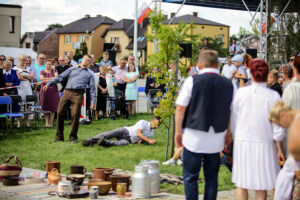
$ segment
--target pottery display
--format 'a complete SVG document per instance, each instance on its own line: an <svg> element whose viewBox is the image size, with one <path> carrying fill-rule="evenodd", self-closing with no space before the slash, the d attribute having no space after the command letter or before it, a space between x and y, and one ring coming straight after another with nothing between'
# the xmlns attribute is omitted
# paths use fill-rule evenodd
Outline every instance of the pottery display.
<svg viewBox="0 0 300 200"><path fill-rule="evenodd" d="M93 179L89 181L88 184L88 189L89 189L93 186L98 186L98 189L99 195L104 195L108 194L109 191L111 187L111 182L99 180L100 179Z"/></svg>
<svg viewBox="0 0 300 200"><path fill-rule="evenodd" d="M126 183L127 185L126 191L129 191L130 180L130 176L128 175L111 175L110 177L112 184L112 190L116 192L117 192L117 187L116 189L117 183Z"/></svg>
<svg viewBox="0 0 300 200"><path fill-rule="evenodd" d="M53 168L56 168L60 174L60 162L58 161L49 161L47 162L46 163L46 172L50 173L48 172L52 171Z"/></svg>
<svg viewBox="0 0 300 200"><path fill-rule="evenodd" d="M50 185L53 184L57 185L58 183L61 179L61 175L58 170L59 169L54 168L49 172L48 173L48 180Z"/></svg>
<svg viewBox="0 0 300 200"><path fill-rule="evenodd" d="M106 180L106 177L105 172L113 172L113 168L95 168L93 172L94 172L94 177L92 178L97 179L101 179Z"/></svg>
<svg viewBox="0 0 300 200"><path fill-rule="evenodd" d="M88 184L88 189L89 189L93 186L97 186L105 180L102 179L92 179L88 181L87 186Z"/></svg>

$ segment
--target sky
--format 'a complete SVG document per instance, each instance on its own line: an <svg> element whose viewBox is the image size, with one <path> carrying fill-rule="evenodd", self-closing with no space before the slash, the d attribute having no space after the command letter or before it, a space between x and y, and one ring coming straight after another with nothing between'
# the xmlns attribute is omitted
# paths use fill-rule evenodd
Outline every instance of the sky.
<svg viewBox="0 0 300 200"><path fill-rule="evenodd" d="M100 14L100 15L109 17L117 21L124 18L133 19L134 17L134 4L135 0L60 0L0 0L0 3L5 3L22 5L22 22L21 33L37 31L42 31L48 27L46 25L58 23L65 25L79 19L84 17L86 13L89 14L93 17ZM192 14L193 12L197 12L199 17L203 18L230 26L230 35L238 33L240 25L241 26L251 30L249 23L251 18L248 12L223 9L210 8L184 5L177 16L188 14ZM169 18L171 13L177 11L180 5L168 3L162 3L161 7L164 14L168 14ZM139 6L144 2L150 4L152 0L139 0ZM150 7L153 8L153 3Z"/></svg>

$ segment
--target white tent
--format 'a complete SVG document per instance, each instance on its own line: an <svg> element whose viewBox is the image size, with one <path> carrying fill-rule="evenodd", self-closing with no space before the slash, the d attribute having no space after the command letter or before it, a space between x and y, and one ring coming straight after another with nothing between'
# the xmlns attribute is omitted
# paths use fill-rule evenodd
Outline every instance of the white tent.
<svg viewBox="0 0 300 200"><path fill-rule="evenodd" d="M15 61L14 64L18 65L18 56L21 54L23 54L27 56L31 56L32 59L35 60L37 55L38 54L31 49L20 48L8 47L0 47L0 55L5 55L6 57L6 58L10 56L12 56L13 57Z"/></svg>

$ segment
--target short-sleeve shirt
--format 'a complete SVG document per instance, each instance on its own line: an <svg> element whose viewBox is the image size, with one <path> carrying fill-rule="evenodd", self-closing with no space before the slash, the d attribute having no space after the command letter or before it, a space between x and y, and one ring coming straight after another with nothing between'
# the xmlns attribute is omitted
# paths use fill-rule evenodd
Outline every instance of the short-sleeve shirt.
<svg viewBox="0 0 300 200"><path fill-rule="evenodd" d="M100 63L100 66L104 66L108 67L109 65L112 66L113 66L113 64L111 60L107 60L106 62L102 59Z"/></svg>
<svg viewBox="0 0 300 200"><path fill-rule="evenodd" d="M246 80L247 78L247 70L243 65L241 66L237 69L239 74L244 75L246 75ZM239 88L240 83L240 79L237 79L237 88Z"/></svg>
<svg viewBox="0 0 300 200"><path fill-rule="evenodd" d="M30 74L31 70L32 71L31 67L25 66L25 69L23 69L17 66L16 66L12 69L15 70L20 74Z"/></svg>
<svg viewBox="0 0 300 200"><path fill-rule="evenodd" d="M45 64L41 66L37 64L35 64L34 67L36 71L37 75L37 82L40 82L40 75L41 71L45 70L46 69Z"/></svg>
<svg viewBox="0 0 300 200"><path fill-rule="evenodd" d="M125 75L127 72L128 71L126 67L123 69L120 68L120 66L116 66L111 69L113 70L115 74L115 78L117 82L117 83L124 84L124 81Z"/></svg>
<svg viewBox="0 0 300 200"><path fill-rule="evenodd" d="M142 134L146 137L150 139L151 138L152 138L154 134L154 130L152 128L151 130L150 122L149 122L145 120L140 120L135 125L128 127L124 127L128 130L130 138L132 143L136 143L140 140L141 140L137 135L137 130L140 129L142 130Z"/></svg>

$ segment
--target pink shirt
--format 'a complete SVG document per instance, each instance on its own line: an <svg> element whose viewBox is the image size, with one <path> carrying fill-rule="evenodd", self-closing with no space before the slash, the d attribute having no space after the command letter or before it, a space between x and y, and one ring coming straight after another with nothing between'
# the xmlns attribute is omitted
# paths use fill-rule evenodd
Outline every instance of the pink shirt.
<svg viewBox="0 0 300 200"><path fill-rule="evenodd" d="M115 78L118 84L119 83L124 84L124 79L125 75L128 70L126 66L124 69L119 68L121 67L120 66L116 66L111 69L113 70L115 74Z"/></svg>

